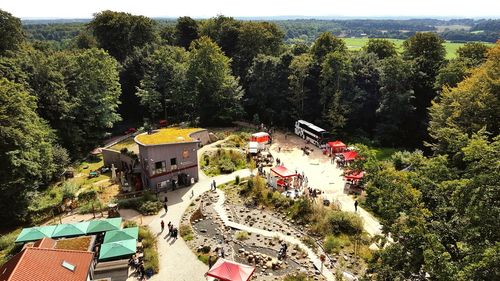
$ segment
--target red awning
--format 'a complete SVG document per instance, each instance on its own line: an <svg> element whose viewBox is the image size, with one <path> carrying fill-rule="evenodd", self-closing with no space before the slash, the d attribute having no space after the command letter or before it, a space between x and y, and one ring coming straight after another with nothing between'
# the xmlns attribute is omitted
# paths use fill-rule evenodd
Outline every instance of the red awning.
<svg viewBox="0 0 500 281"><path fill-rule="evenodd" d="M298 175L294 173L286 168L287 167L281 166L278 166L271 168L271 171L278 175L279 177L286 178L295 176Z"/></svg>
<svg viewBox="0 0 500 281"><path fill-rule="evenodd" d="M332 148L346 148L346 146L343 142L339 141L336 141L332 142L328 142L327 145Z"/></svg>
<svg viewBox="0 0 500 281"><path fill-rule="evenodd" d="M344 176L345 179L354 180L359 180L363 178L364 176L364 171L349 171L351 172L347 172Z"/></svg>
<svg viewBox="0 0 500 281"><path fill-rule="evenodd" d="M255 267L234 262L219 258L217 261L207 273L207 275L218 279L222 281L249 281L255 270Z"/></svg>
<svg viewBox="0 0 500 281"><path fill-rule="evenodd" d="M342 155L343 155L345 160L347 161L351 161L355 159L357 157L358 153L355 151L349 151L347 152L343 152Z"/></svg>

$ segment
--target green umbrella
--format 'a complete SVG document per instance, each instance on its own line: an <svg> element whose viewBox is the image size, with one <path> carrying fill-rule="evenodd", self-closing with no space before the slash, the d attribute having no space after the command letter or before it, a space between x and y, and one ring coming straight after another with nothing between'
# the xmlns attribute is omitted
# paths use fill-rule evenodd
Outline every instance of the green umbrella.
<svg viewBox="0 0 500 281"><path fill-rule="evenodd" d="M137 227L132 227L130 228L126 228L121 230L109 231L105 234L103 243L107 243L125 240L133 239L137 239L138 237L139 228Z"/></svg>
<svg viewBox="0 0 500 281"><path fill-rule="evenodd" d="M63 224L57 225L57 226L54 231L52 237L63 237L72 236L85 235L88 227L89 226L89 222L79 222L81 223L67 224Z"/></svg>
<svg viewBox="0 0 500 281"><path fill-rule="evenodd" d="M136 254L136 249L137 243L136 239L130 239L126 240L102 244L99 255L99 260L107 259L129 255Z"/></svg>
<svg viewBox="0 0 500 281"><path fill-rule="evenodd" d="M92 233L103 232L113 230L119 230L121 225L122 220L121 216L117 218L113 218L109 219L101 220L90 221L89 225L87 229L87 233Z"/></svg>
<svg viewBox="0 0 500 281"><path fill-rule="evenodd" d="M53 233L56 227L55 225L52 225L48 226L44 226L28 228L24 228L19 235L15 241L16 242L26 242L33 241L41 239L45 237L52 237L52 233Z"/></svg>

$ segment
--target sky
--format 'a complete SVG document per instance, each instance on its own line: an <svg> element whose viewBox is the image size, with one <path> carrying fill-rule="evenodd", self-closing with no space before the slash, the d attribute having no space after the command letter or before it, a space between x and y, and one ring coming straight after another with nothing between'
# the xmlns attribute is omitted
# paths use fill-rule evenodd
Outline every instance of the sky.
<svg viewBox="0 0 500 281"><path fill-rule="evenodd" d="M304 16L356 17L360 18L375 17L458 17L475 18L479 17L492 18L500 18L500 0L494 0L246 0L242 1L238 0L0 0L0 9L7 11L17 17L24 18L91 18L94 13L104 10L124 11L137 15L144 15L150 17L167 17L190 16L196 18L212 17L221 14L234 17Z"/></svg>

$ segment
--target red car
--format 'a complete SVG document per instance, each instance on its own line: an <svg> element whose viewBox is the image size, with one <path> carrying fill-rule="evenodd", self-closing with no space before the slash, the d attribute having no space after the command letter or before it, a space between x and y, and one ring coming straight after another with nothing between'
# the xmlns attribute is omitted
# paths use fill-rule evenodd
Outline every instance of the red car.
<svg viewBox="0 0 500 281"><path fill-rule="evenodd" d="M126 130L124 134L126 135L131 134L136 132L138 130L135 128L128 128L130 129Z"/></svg>

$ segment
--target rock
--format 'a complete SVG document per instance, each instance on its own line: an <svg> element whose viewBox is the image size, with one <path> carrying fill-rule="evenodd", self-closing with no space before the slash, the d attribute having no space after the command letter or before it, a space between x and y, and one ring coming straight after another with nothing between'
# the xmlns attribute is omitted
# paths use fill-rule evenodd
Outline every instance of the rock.
<svg viewBox="0 0 500 281"><path fill-rule="evenodd" d="M245 249L244 248L240 248L238 251L240 254L245 252Z"/></svg>
<svg viewBox="0 0 500 281"><path fill-rule="evenodd" d="M200 232L205 233L207 232L207 229L200 229Z"/></svg>

